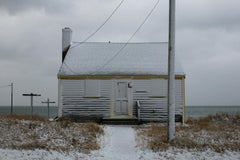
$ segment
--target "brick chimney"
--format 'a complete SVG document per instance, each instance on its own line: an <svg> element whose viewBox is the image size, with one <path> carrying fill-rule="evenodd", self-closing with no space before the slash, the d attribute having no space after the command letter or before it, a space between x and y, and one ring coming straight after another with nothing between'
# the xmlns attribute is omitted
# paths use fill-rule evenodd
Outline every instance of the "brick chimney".
<svg viewBox="0 0 240 160"><path fill-rule="evenodd" d="M69 49L71 45L72 37L72 32L71 28L67 27L66 27L62 29L62 62L64 61L65 57L66 56Z"/></svg>

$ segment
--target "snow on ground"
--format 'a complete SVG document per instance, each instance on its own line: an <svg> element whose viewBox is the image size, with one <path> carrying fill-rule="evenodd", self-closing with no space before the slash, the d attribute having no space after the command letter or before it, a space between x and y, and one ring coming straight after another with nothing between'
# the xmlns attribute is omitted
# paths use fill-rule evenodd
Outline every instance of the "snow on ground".
<svg viewBox="0 0 240 160"><path fill-rule="evenodd" d="M72 152L68 153L61 153L56 151L34 150L20 150L0 149L0 160L33 160L31 159L40 160L76 160L80 159L93 160L169 160L167 159L175 160L173 159L182 160L202 160L206 159L211 160L240 160L240 152L233 152L227 151L224 153L217 153L209 150L202 152L198 152L190 151L182 149L175 149L171 148L165 152L153 152L149 150L141 150L137 148L135 140L135 133L134 129L130 126L104 126L105 135L99 139L101 146L101 150L93 151L89 154L77 153Z"/></svg>
<svg viewBox="0 0 240 160"><path fill-rule="evenodd" d="M107 134L106 139L105 138L106 143L104 147L102 149L102 154L103 154L105 158L112 159L132 159L132 160L136 159L136 154L137 150L135 140L135 133L132 127L130 126L105 126L105 134Z"/></svg>

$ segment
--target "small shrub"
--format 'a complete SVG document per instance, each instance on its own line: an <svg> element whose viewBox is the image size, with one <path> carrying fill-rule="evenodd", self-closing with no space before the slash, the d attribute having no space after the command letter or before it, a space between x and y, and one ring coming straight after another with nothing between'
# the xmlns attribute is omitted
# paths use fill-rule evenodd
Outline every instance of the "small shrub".
<svg viewBox="0 0 240 160"><path fill-rule="evenodd" d="M58 121L61 127L63 128L67 128L71 122L70 120L60 120L62 121Z"/></svg>
<svg viewBox="0 0 240 160"><path fill-rule="evenodd" d="M148 144L150 149L156 152L157 151L166 151L168 148L169 147L168 143L160 141L152 141Z"/></svg>
<svg viewBox="0 0 240 160"><path fill-rule="evenodd" d="M9 119L22 120L26 120L41 121L46 121L46 118L43 117L38 115L32 115L34 116L26 115L22 115L14 114L11 114L4 116Z"/></svg>
<svg viewBox="0 0 240 160"><path fill-rule="evenodd" d="M28 129L34 129L38 127L38 124L30 122L28 125L29 126Z"/></svg>
<svg viewBox="0 0 240 160"><path fill-rule="evenodd" d="M198 123L198 119L197 118L189 117L186 122L186 123L191 125L196 124Z"/></svg>
<svg viewBox="0 0 240 160"><path fill-rule="evenodd" d="M98 125L99 124L93 123L86 123L88 130L90 133L95 133L96 135L99 134L103 134L104 132L103 128Z"/></svg>
<svg viewBox="0 0 240 160"><path fill-rule="evenodd" d="M171 146L178 147L176 148L181 148L185 149L183 148L192 149L197 148L200 146L192 139L187 137L181 138L182 137L178 137L176 138L172 141L170 142Z"/></svg>
<svg viewBox="0 0 240 160"><path fill-rule="evenodd" d="M232 122L233 120L233 124L234 123L240 124L240 112L238 113L234 116Z"/></svg>

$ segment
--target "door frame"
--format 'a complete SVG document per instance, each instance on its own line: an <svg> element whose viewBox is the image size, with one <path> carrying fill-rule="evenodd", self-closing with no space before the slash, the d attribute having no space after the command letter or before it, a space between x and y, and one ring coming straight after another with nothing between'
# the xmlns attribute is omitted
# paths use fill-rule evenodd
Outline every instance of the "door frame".
<svg viewBox="0 0 240 160"><path fill-rule="evenodd" d="M132 84L132 80L130 79L115 79L113 80L112 81L112 86L110 107L110 117L113 118L132 118L133 116L133 90L131 84ZM115 113L116 101L116 91L118 88L117 83L120 83L118 82L127 83L128 85L127 89L128 105L128 113L125 115L119 115Z"/></svg>

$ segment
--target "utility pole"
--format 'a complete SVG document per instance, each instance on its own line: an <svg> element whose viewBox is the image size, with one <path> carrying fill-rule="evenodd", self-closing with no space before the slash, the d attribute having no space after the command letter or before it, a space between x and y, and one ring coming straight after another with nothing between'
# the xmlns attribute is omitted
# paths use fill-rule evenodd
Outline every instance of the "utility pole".
<svg viewBox="0 0 240 160"><path fill-rule="evenodd" d="M168 55L168 140L169 142L175 138L175 0L169 0L169 36Z"/></svg>
<svg viewBox="0 0 240 160"><path fill-rule="evenodd" d="M48 97L47 101L41 103L47 103L48 111L48 120L50 116L49 115L49 104L51 103L55 103L55 101L50 101Z"/></svg>
<svg viewBox="0 0 240 160"><path fill-rule="evenodd" d="M31 118L33 115L33 97L36 96L42 96L39 94L35 94L32 93L28 94L21 94L24 96L30 96L31 104Z"/></svg>
<svg viewBox="0 0 240 160"><path fill-rule="evenodd" d="M11 85L11 114L13 114L13 83L11 83L10 87Z"/></svg>

